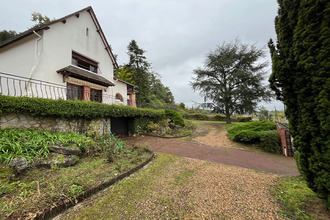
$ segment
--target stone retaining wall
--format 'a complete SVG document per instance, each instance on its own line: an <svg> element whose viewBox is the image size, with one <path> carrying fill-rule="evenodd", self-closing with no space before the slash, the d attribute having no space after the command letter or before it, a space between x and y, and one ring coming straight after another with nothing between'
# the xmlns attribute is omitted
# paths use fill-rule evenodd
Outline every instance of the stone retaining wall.
<svg viewBox="0 0 330 220"><path fill-rule="evenodd" d="M92 120L84 119L71 119L73 120L59 118L37 117L33 117L26 114L21 114L11 113L9 114L4 114L0 115L0 128L13 128L34 129L38 129L57 132L68 132L85 133L89 131L98 131L101 135L110 133L104 121L105 119L110 127L110 119L101 118Z"/></svg>

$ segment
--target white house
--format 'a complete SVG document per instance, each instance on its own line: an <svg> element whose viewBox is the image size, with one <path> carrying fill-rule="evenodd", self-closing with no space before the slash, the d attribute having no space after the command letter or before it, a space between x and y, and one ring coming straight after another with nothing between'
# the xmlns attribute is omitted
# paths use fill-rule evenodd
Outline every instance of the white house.
<svg viewBox="0 0 330 220"><path fill-rule="evenodd" d="M76 100L74 99L95 101L110 104L121 104L135 106L135 98L134 85L115 79L113 74L114 70L118 65L100 25L91 6L81 10L46 24L32 28L20 34L14 38L4 43L0 44L0 93L13 96L33 96L56 99L58 98Z"/></svg>

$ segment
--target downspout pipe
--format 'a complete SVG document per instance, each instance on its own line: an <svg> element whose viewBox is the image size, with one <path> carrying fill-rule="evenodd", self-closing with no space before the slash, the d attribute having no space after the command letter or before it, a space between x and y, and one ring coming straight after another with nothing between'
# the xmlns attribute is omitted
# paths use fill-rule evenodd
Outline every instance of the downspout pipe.
<svg viewBox="0 0 330 220"><path fill-rule="evenodd" d="M35 73L37 67L39 63L40 57L43 51L43 47L39 53L39 44L42 38L42 36L37 33L33 30L33 32L38 38L35 42L35 57L33 65L29 75L29 79L27 84L25 88L26 95L27 93L28 95L28 90L30 86L31 83L29 82L32 80Z"/></svg>
<svg viewBox="0 0 330 220"><path fill-rule="evenodd" d="M33 33L38 36L38 38L35 43L35 59L38 55L39 45L39 41L42 39L41 35L37 34L33 29ZM41 52L40 53L41 55Z"/></svg>

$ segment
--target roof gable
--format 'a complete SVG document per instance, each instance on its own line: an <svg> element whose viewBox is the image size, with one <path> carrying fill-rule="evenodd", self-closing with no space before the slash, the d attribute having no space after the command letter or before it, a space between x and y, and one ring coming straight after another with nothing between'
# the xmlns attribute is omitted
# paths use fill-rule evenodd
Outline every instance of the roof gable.
<svg viewBox="0 0 330 220"><path fill-rule="evenodd" d="M117 65L116 59L112 52L112 50L107 40L99 23L93 10L91 6L90 6L83 9L73 13L61 18L55 20L49 23L42 25L38 25L26 31L19 34L13 38L1 44L0 43L0 48L1 48L5 47L26 37L36 32L49 29L54 24L59 22L66 23L66 19L67 19L73 16L79 17L80 13L87 11L90 15L92 19L98 33L99 34L103 44L104 44L106 50L113 64L114 68L118 68L118 63Z"/></svg>

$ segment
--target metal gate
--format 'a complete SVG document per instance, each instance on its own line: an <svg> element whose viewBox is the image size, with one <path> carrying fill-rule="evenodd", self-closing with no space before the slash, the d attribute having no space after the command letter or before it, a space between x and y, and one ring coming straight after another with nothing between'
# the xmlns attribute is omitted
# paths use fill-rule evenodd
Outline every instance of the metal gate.
<svg viewBox="0 0 330 220"><path fill-rule="evenodd" d="M285 130L285 138L286 142L287 156L292 157L293 157L293 151L291 139L291 134L290 136L289 130Z"/></svg>

